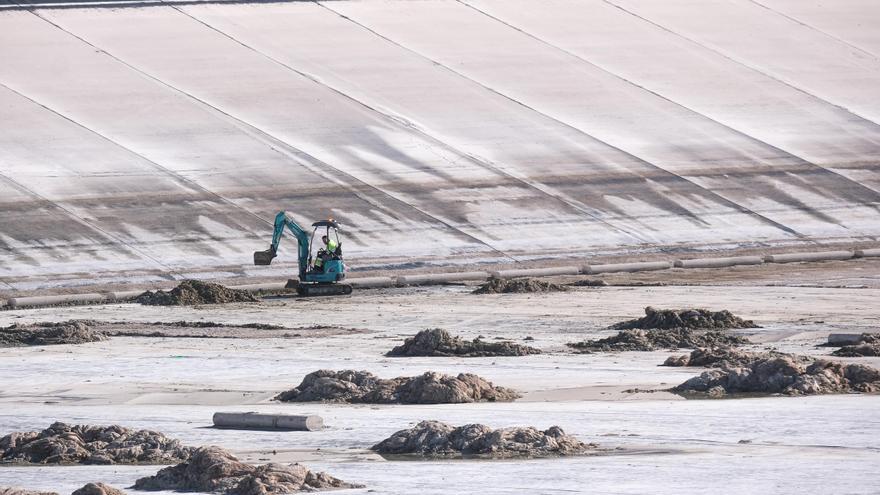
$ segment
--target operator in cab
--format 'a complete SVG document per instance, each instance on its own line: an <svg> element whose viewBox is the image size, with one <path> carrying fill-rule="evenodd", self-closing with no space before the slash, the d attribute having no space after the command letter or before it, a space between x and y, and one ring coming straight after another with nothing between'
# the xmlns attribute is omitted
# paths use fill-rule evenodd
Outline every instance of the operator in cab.
<svg viewBox="0 0 880 495"><path fill-rule="evenodd" d="M332 239L327 235L323 235L321 239L324 246L317 252L314 264L314 271L323 271L325 262L341 255L339 246L336 240Z"/></svg>

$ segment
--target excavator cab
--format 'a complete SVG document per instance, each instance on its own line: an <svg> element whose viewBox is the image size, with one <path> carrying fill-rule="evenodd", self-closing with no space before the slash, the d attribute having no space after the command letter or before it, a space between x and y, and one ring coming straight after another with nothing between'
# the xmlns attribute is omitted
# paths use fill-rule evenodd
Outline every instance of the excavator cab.
<svg viewBox="0 0 880 495"><path fill-rule="evenodd" d="M313 230L311 236L282 210L276 215L272 242L267 250L254 252L254 265L269 265L277 255L277 249L286 226L297 239L299 275L297 280L292 279L288 281L287 287L296 289L298 294L302 296L351 294L352 290L350 285L341 283L345 277L345 267L342 257L342 243L339 235L340 225L332 219L312 223ZM325 236L329 239L326 247L321 239Z"/></svg>
<svg viewBox="0 0 880 495"><path fill-rule="evenodd" d="M319 221L312 224L313 230L309 244L309 258L308 263L310 267L306 274L307 281L316 282L338 282L344 279L344 265L342 257L342 245L339 236L339 226L334 220L330 219L325 221ZM329 243L325 246L322 240L325 235L328 239Z"/></svg>

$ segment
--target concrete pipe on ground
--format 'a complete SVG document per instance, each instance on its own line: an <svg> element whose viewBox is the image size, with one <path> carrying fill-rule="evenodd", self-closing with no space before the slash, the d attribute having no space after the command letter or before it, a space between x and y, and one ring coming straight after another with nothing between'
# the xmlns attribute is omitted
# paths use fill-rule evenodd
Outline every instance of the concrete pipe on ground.
<svg viewBox="0 0 880 495"><path fill-rule="evenodd" d="M571 275L576 275L580 274L580 269L576 266L562 266L560 267L525 269L519 269L492 271L490 274L492 278L505 279L524 277L541 277L548 276Z"/></svg>
<svg viewBox="0 0 880 495"><path fill-rule="evenodd" d="M485 280L489 278L489 272L460 272L433 274L417 274L401 276L397 276L397 286L418 285L427 285L472 280Z"/></svg>
<svg viewBox="0 0 880 495"><path fill-rule="evenodd" d="M104 302L110 299L108 295L96 293L86 293L84 294L52 295L48 296L34 296L10 298L7 302L10 307L16 308L20 307L43 306L47 306L79 303L100 302Z"/></svg>
<svg viewBox="0 0 880 495"><path fill-rule="evenodd" d="M664 261L659 261L655 262L647 262L625 263L614 264L592 265L585 265L580 273L587 274L595 274L619 272L632 272L651 271L664 270L672 268L672 263Z"/></svg>
<svg viewBox="0 0 880 495"><path fill-rule="evenodd" d="M880 257L880 248L875 248L871 249L860 249L855 251L855 257L859 258L868 257Z"/></svg>
<svg viewBox="0 0 880 495"><path fill-rule="evenodd" d="M357 288L372 288L391 287L397 284L393 277L364 277L362 278L358 278L346 279L344 282Z"/></svg>
<svg viewBox="0 0 880 495"><path fill-rule="evenodd" d="M807 262L816 261L845 260L853 258L855 254L851 251L827 251L823 252L811 252L769 255L764 257L764 262L775 263Z"/></svg>
<svg viewBox="0 0 880 495"><path fill-rule="evenodd" d="M320 431L323 427L323 420L320 416L310 415L268 414L253 412L218 412L213 415L213 422L216 427L223 428L257 429L307 431Z"/></svg>
<svg viewBox="0 0 880 495"><path fill-rule="evenodd" d="M229 286L230 289L242 290L246 290L251 292L255 292L263 290L281 290L285 288L286 283L264 283L260 284L249 284Z"/></svg>
<svg viewBox="0 0 880 495"><path fill-rule="evenodd" d="M717 268L741 265L755 265L764 263L762 256L742 256L740 257L702 258L700 259L675 260L674 267L681 268Z"/></svg>

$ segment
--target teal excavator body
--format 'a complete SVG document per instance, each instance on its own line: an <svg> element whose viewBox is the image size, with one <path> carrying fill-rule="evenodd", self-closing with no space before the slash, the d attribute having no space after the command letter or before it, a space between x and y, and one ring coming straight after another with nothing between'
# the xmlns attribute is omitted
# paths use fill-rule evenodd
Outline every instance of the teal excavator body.
<svg viewBox="0 0 880 495"><path fill-rule="evenodd" d="M281 211L275 217L272 241L268 250L254 252L254 265L269 265L277 255L277 250L284 231L285 227L296 237L298 245L298 280L289 280L287 287L296 289L299 295L304 296L351 294L352 290L350 285L341 283L345 278L345 266L342 257L342 246L339 236L339 226L334 220L319 221L312 224L313 230L311 235ZM317 260L312 255L314 239L320 229L330 240L333 251L323 248L317 251Z"/></svg>

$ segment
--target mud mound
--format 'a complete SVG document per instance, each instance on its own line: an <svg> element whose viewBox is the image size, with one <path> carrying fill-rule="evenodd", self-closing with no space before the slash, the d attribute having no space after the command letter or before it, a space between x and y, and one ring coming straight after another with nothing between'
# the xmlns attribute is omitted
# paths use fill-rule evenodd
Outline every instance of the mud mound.
<svg viewBox="0 0 880 495"><path fill-rule="evenodd" d="M498 429L494 430L485 425L473 424L457 427L437 421L422 421L415 427L397 432L387 439L375 445L371 449L383 455L416 455L428 457L487 457L498 458L560 456L582 454L597 447L595 444L586 444L565 433L558 427L554 426L544 431L531 427L522 427Z"/></svg>
<svg viewBox="0 0 880 495"><path fill-rule="evenodd" d="M527 279L512 279L508 280L496 279L491 279L471 293L475 294L523 293L567 291L568 287L544 281L525 278Z"/></svg>
<svg viewBox="0 0 880 495"><path fill-rule="evenodd" d="M670 390L685 395L699 395L713 397L720 397L732 394L769 394L802 395L880 391L880 370L860 364L844 364L822 359L813 359L808 357L777 353L755 353L750 355L751 360L741 365L721 365L721 368L706 371L699 375Z"/></svg>
<svg viewBox="0 0 880 495"><path fill-rule="evenodd" d="M846 345L832 352L832 355L840 357L873 357L880 356L880 342L876 342L872 343L866 343L855 345Z"/></svg>
<svg viewBox="0 0 880 495"><path fill-rule="evenodd" d="M604 287L610 285L603 280L599 279L585 279L583 280L576 281L568 285L579 287Z"/></svg>
<svg viewBox="0 0 880 495"><path fill-rule="evenodd" d="M14 487L0 487L0 495L60 495L55 492L48 492L28 490L20 488Z"/></svg>
<svg viewBox="0 0 880 495"><path fill-rule="evenodd" d="M5 463L70 464L136 464L171 463L186 459L192 453L192 448L183 446L177 440L166 437L160 433L147 430L133 430L118 426L95 426L79 425L73 426L57 422L41 432L23 432L13 433L0 439L0 462Z"/></svg>
<svg viewBox="0 0 880 495"><path fill-rule="evenodd" d="M484 342L478 338L468 342L458 337L454 337L445 330L441 329L429 329L421 331L413 337L407 338L402 345L395 347L385 355L394 357L413 356L426 356L443 357L448 356L471 357L502 356L522 356L532 354L541 354L540 350L527 346L505 341L497 342Z"/></svg>
<svg viewBox="0 0 880 495"><path fill-rule="evenodd" d="M146 305L186 305L209 304L218 304L236 302L255 302L259 300L249 292L245 290L231 289L222 285L194 280L185 280L176 287L169 291L148 291L135 298L136 302Z"/></svg>
<svg viewBox="0 0 880 495"><path fill-rule="evenodd" d="M681 367L689 366L692 367L725 367L744 366L755 360L758 355L766 357L787 356L787 354L772 352L759 354L737 350L729 347L712 347L708 348L699 348L692 351L689 355L675 356L669 357L662 366ZM803 359L810 360L809 358L801 357Z"/></svg>
<svg viewBox="0 0 880 495"><path fill-rule="evenodd" d="M359 488L360 486L346 483L324 473L314 473L302 465L284 465L272 463L258 466L243 463L227 451L219 447L211 446L197 449L188 461L161 470L155 475L138 479L133 488L137 490L156 491L206 492L230 495L262 495L345 488Z"/></svg>
<svg viewBox="0 0 880 495"><path fill-rule="evenodd" d="M621 322L609 327L616 330L639 329L678 329L682 328L691 329L714 330L748 328L759 328L754 322L740 318L725 310L715 312L703 309L659 310L649 306L645 308L646 317Z"/></svg>
<svg viewBox="0 0 880 495"><path fill-rule="evenodd" d="M93 329L84 321L71 320L64 322L46 322L23 325L14 324L7 327L0 328L0 347L32 346L70 344L79 344L106 340L106 335Z"/></svg>
<svg viewBox="0 0 880 495"><path fill-rule="evenodd" d="M276 396L275 400L286 402L302 402L321 401L355 403L394 404L422 404L467 403L485 401L512 401L520 396L511 389L495 386L477 375L469 374L461 374L453 376L432 372L427 372L420 376L389 379L381 379L366 371L342 370L344 371L319 370L306 376L299 386Z"/></svg>
<svg viewBox="0 0 880 495"><path fill-rule="evenodd" d="M880 333L862 333L854 343L842 346L830 354L840 357L873 357L880 356Z"/></svg>
<svg viewBox="0 0 880 495"><path fill-rule="evenodd" d="M126 492L103 483L89 483L73 492L72 495L126 495Z"/></svg>
<svg viewBox="0 0 880 495"><path fill-rule="evenodd" d="M565 344L579 352L609 352L632 351L651 351L659 349L672 349L738 345L750 343L748 339L718 331L698 331L685 328L677 328L673 329L651 330L624 330L613 336L601 339Z"/></svg>

